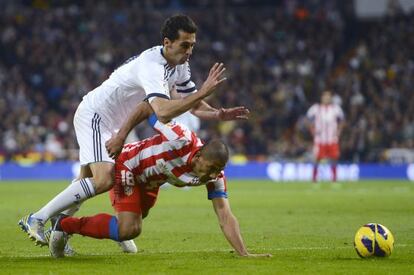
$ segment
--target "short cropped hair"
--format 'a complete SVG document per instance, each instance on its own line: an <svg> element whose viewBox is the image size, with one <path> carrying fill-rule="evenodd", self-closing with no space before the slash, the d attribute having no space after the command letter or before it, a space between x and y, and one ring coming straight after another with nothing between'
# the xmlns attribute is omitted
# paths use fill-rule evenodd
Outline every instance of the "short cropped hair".
<svg viewBox="0 0 414 275"><path fill-rule="evenodd" d="M166 19L161 29L161 37L162 41L166 38L167 38L172 41L178 39L179 35L179 30L181 30L187 33L196 33L197 31L197 27L194 21L189 17L185 15L179 14L170 17Z"/></svg>
<svg viewBox="0 0 414 275"><path fill-rule="evenodd" d="M225 166L229 159L229 152L228 148L226 144L220 140L216 139L213 139L204 145L201 149L201 154L205 159L221 165Z"/></svg>

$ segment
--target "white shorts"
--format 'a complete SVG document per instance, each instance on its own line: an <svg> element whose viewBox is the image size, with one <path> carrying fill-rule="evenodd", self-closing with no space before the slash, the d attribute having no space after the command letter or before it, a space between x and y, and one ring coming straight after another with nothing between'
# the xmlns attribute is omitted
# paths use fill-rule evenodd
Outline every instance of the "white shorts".
<svg viewBox="0 0 414 275"><path fill-rule="evenodd" d="M109 162L114 163L115 161L109 157L108 153L105 147L105 142L111 138L113 131L107 127L99 114L88 108L83 100L79 105L74 116L74 126L77 139L80 148L79 151L79 159L81 165L86 165L90 163L101 162Z"/></svg>

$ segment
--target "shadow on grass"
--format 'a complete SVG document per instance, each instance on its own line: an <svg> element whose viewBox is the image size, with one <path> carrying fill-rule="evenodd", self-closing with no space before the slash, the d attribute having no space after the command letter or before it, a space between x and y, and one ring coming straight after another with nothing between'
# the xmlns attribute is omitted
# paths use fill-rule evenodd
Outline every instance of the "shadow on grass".
<svg viewBox="0 0 414 275"><path fill-rule="evenodd" d="M374 263L374 264L378 263L401 264L412 264L413 259L403 258L394 257L390 256L392 257L375 257L369 258L349 257L337 257L333 258L334 261L338 261L346 263Z"/></svg>

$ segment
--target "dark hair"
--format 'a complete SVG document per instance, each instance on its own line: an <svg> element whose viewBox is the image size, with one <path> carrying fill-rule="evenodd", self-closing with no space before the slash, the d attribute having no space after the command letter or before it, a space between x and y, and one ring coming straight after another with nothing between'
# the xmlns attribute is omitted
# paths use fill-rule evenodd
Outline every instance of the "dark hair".
<svg viewBox="0 0 414 275"><path fill-rule="evenodd" d="M226 144L220 140L216 139L213 139L207 143L201 148L200 152L203 157L204 158L208 160L213 162L218 163L224 166L227 162L229 158L229 152L228 148Z"/></svg>
<svg viewBox="0 0 414 275"><path fill-rule="evenodd" d="M162 41L166 38L170 39L172 41L176 40L179 36L179 30L181 30L188 33L196 33L197 31L197 27L193 20L189 17L185 15L179 14L170 17L166 19L161 29L161 37Z"/></svg>

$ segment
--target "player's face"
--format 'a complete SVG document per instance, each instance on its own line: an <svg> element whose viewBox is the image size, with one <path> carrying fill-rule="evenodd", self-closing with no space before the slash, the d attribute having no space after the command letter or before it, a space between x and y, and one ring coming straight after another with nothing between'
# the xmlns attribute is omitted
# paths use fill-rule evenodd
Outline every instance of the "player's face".
<svg viewBox="0 0 414 275"><path fill-rule="evenodd" d="M164 49L165 49L164 53L168 61L174 65L184 64L185 62L189 60L196 42L196 33L189 33L179 30L179 36L176 40L172 41L167 38L164 39Z"/></svg>
<svg viewBox="0 0 414 275"><path fill-rule="evenodd" d="M224 168L224 165L223 165L207 160L201 156L197 156L195 160L193 168L193 172L199 177L201 182L205 182L211 180L216 179Z"/></svg>
<svg viewBox="0 0 414 275"><path fill-rule="evenodd" d="M332 100L332 96L330 92L324 92L322 96L322 100L321 98L322 104L331 104Z"/></svg>

